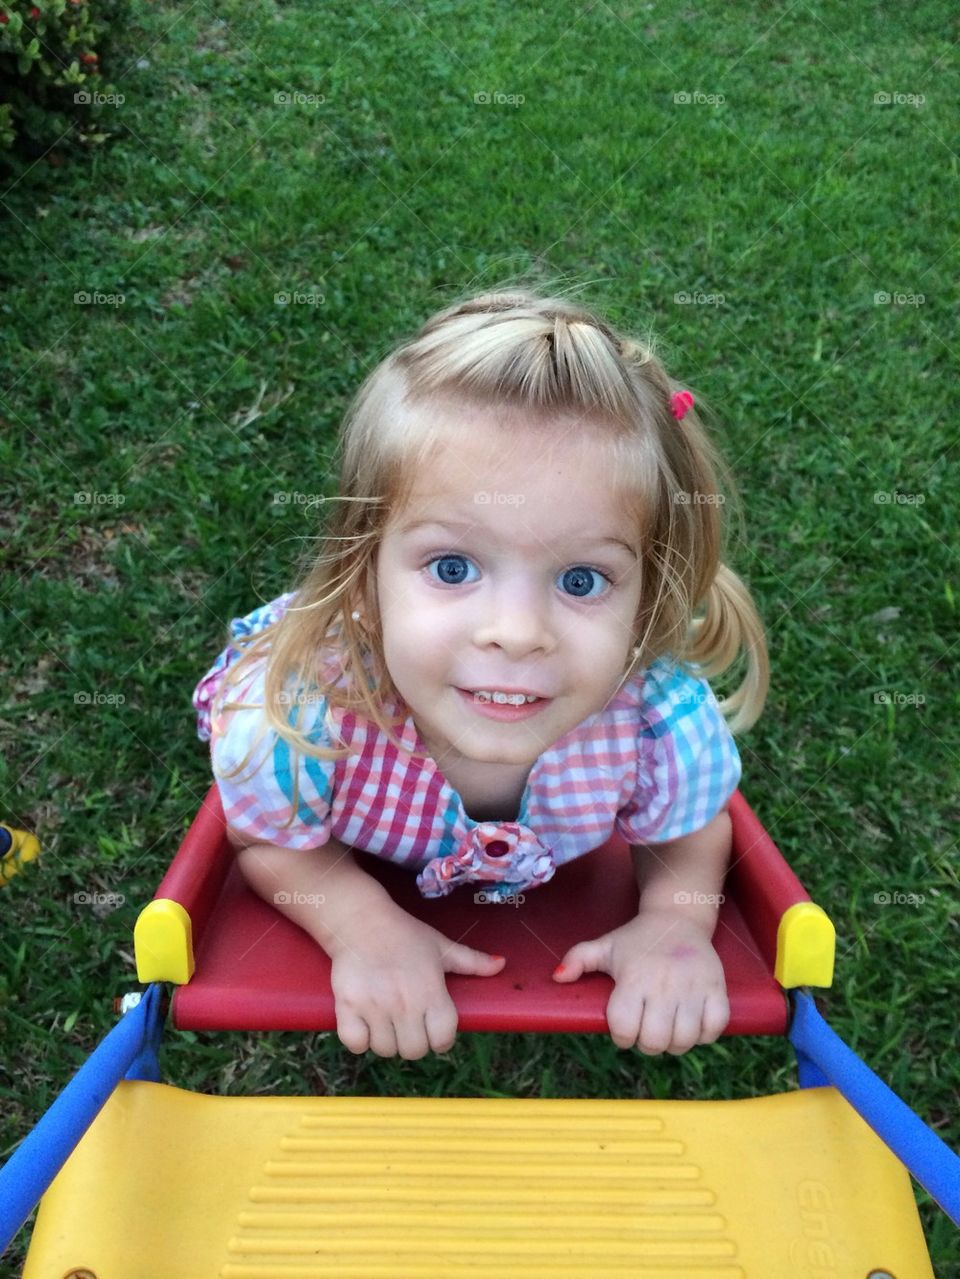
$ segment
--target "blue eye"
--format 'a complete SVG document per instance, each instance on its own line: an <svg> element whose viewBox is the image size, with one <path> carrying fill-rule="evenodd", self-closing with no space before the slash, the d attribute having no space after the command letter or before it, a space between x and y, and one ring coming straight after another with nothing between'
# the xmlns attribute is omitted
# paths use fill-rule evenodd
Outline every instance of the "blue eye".
<svg viewBox="0 0 960 1279"><path fill-rule="evenodd" d="M469 563L466 557L458 554L451 554L433 558L426 567L431 568L434 564L438 565L438 571L442 583L450 585L457 585L462 584L465 578L465 570L463 566Z"/></svg>
<svg viewBox="0 0 960 1279"><path fill-rule="evenodd" d="M566 589L577 598L589 598L591 591L591 577L602 584L609 584L609 579L599 571L586 566L579 565L563 571L562 578Z"/></svg>
<svg viewBox="0 0 960 1279"><path fill-rule="evenodd" d="M594 590L595 585L602 587L610 585L610 579L602 572L585 565L577 565L562 572L559 576L563 583L563 587L572 597L580 599L595 598L600 592ZM449 554L435 557L429 561L425 567L432 570L433 566L437 565L437 580L446 585L460 585L466 581L468 568L472 563L466 556L459 554Z"/></svg>

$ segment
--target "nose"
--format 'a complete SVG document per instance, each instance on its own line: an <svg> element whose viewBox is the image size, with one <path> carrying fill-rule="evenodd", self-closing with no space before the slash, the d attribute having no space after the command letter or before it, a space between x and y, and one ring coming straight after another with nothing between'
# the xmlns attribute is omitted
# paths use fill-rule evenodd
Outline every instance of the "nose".
<svg viewBox="0 0 960 1279"><path fill-rule="evenodd" d="M485 594L477 603L479 612L474 629L474 641L479 648L497 645L510 657L516 660L535 652L551 652L555 646L556 640L548 602L535 587L529 584L509 584Z"/></svg>

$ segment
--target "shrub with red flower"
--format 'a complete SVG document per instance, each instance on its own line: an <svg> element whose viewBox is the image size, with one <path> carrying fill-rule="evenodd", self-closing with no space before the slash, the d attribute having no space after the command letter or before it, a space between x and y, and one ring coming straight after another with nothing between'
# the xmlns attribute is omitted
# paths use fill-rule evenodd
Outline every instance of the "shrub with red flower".
<svg viewBox="0 0 960 1279"><path fill-rule="evenodd" d="M19 0L0 0L0 154L12 147L31 156L45 154L53 144L74 141L87 144L105 138L102 101L113 93L113 86L100 79L103 47L112 31L120 29L129 18L129 0L97 0L95 5L79 0L46 0L40 5Z"/></svg>

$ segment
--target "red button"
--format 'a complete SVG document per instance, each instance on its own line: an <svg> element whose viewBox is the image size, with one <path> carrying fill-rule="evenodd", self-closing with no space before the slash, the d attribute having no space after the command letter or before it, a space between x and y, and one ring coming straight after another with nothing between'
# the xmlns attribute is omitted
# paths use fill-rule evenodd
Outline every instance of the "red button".
<svg viewBox="0 0 960 1279"><path fill-rule="evenodd" d="M509 846L504 840L494 840L487 843L485 847L485 852L492 857L501 857L506 856L509 852Z"/></svg>

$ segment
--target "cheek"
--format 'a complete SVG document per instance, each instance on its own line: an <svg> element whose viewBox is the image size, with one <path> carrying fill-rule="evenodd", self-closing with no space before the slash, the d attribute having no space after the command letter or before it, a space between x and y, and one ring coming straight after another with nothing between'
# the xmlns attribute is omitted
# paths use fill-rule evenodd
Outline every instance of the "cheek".
<svg viewBox="0 0 960 1279"><path fill-rule="evenodd" d="M632 615L619 608L613 608L597 614L594 623L584 629L581 648L588 648L598 667L602 666L606 669L624 664L632 648Z"/></svg>
<svg viewBox="0 0 960 1279"><path fill-rule="evenodd" d="M437 653L454 642L457 628L455 613L448 607L439 607L435 593L421 587L414 588L388 595L384 617L384 648L389 658L391 652L408 666L422 666L435 663Z"/></svg>
<svg viewBox="0 0 960 1279"><path fill-rule="evenodd" d="M379 613L382 631L382 642L385 655L389 663L398 659L407 645L407 623L412 611L400 594L388 584L391 578L384 565L377 579L377 593Z"/></svg>
<svg viewBox="0 0 960 1279"><path fill-rule="evenodd" d="M418 612L422 593L418 585L416 574L410 572L397 555L381 551L377 576L377 594L385 632L391 628L406 629L410 618Z"/></svg>
<svg viewBox="0 0 960 1279"><path fill-rule="evenodd" d="M612 695L622 678L630 660L631 650L630 637L617 626L611 630L608 626L602 633L591 635L589 645L580 645L578 649L576 680L590 697L604 701Z"/></svg>

